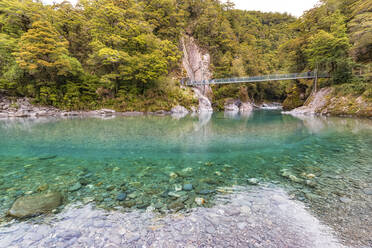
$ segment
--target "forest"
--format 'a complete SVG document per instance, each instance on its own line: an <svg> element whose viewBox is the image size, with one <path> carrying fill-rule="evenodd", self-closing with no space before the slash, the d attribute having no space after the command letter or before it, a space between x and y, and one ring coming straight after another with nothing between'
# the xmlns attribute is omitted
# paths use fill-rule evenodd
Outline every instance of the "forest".
<svg viewBox="0 0 372 248"><path fill-rule="evenodd" d="M210 52L211 56L213 77L252 76L270 73L303 72L317 70L330 73L331 78L320 82L321 86L333 85L343 94L358 94L372 99L371 74L372 52L372 0L325 0L299 18L286 14L237 10L230 1L205 0L79 0L75 7L67 1L52 5L44 5L41 1L25 0L1 0L0 5L0 93L15 97L28 96L35 103L54 106L63 109L94 109L102 106L124 111L151 111L170 108L178 103L188 107L196 102L190 90L179 87L181 78L185 77L185 72L182 68L180 38L186 34L194 37L200 46ZM226 99L239 99L243 101L283 101L287 109L302 105L312 89L312 82L305 81L214 86L213 103L221 110Z"/></svg>

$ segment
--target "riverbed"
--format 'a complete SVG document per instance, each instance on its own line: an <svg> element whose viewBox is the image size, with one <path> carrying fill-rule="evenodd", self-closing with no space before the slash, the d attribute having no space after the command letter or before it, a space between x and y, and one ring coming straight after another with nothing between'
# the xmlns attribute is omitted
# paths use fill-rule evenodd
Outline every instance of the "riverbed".
<svg viewBox="0 0 372 248"><path fill-rule="evenodd" d="M372 241L372 189L372 120L365 119L338 118L282 115L279 111L266 110L244 115L218 113L212 114L208 113L180 118L148 116L97 118L90 117L21 119L0 119L0 247L107 247L111 246L142 247L239 247L315 247L372 247ZM57 190L64 195L64 204L52 213L20 221L9 218L6 213L18 197Z"/></svg>

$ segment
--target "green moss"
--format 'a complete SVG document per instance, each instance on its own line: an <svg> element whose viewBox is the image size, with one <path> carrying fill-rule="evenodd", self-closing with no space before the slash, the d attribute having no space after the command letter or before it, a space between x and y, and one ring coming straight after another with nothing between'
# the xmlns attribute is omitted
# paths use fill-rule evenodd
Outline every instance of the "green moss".
<svg viewBox="0 0 372 248"><path fill-rule="evenodd" d="M303 105L305 101L301 99L301 93L299 88L295 85L289 90L289 92L286 99L284 100L283 105L283 109L286 110L291 110L295 108L299 107Z"/></svg>

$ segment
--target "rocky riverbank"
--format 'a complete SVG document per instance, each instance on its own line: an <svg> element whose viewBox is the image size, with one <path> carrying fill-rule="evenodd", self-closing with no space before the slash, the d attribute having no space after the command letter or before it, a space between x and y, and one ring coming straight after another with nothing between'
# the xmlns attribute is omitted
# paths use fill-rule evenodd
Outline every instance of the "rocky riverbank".
<svg viewBox="0 0 372 248"><path fill-rule="evenodd" d="M44 117L60 117L83 116L89 117L96 116L104 117L119 116L129 116L152 115L164 116L165 115L171 115L177 118L186 116L190 112L185 107L181 106L176 106L169 111L163 110L158 111L154 112L139 112L135 111L129 112L117 112L111 109L103 109L91 111L67 111L63 110L50 106L41 106L32 104L28 98L17 98L1 97L0 95L0 118L18 118L31 117L35 118ZM192 109L192 111L196 112L196 109Z"/></svg>
<svg viewBox="0 0 372 248"><path fill-rule="evenodd" d="M136 211L127 213L119 211L108 212L96 209L91 205L79 207L73 206L66 207L62 212L54 216L47 216L42 219L35 219L28 222L13 223L0 227L0 247L115 247L249 247L263 247L267 248L282 247L335 247L344 247L332 233L332 229L324 225L307 211L302 203L292 199L287 193L274 187L265 187L249 188L238 187L224 189L230 194L219 194L216 205L211 208L197 208L187 213L166 215L166 216L157 215L150 211Z"/></svg>
<svg viewBox="0 0 372 248"><path fill-rule="evenodd" d="M372 117L372 101L362 96L355 96L351 95L343 96L339 96L334 93L335 89L331 87L321 88L317 93L311 95L304 105L298 108L282 113L297 115L325 115L329 116L368 117Z"/></svg>

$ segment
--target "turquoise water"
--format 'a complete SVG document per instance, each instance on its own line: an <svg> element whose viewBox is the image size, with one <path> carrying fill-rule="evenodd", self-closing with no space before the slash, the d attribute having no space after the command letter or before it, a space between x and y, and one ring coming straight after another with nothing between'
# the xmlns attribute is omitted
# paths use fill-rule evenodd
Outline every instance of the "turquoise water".
<svg viewBox="0 0 372 248"><path fill-rule="evenodd" d="M184 118L179 120L168 117L145 116L141 117L118 117L111 119L87 118L57 119L30 119L0 120L0 213L3 215L17 197L41 191L56 190L63 192L67 203L76 201L93 202L104 208L114 208L122 205L125 209L154 207L161 212L172 211L173 192L186 199L182 208L188 209L197 206L194 199L202 196L206 201L206 206L212 205L215 192L223 192L223 186L270 183L287 189L298 199L308 203L314 210L321 206L331 212L332 202L339 203L339 197L358 198L363 203L367 203L361 189L371 187L372 154L372 121L364 119L322 118L305 117L301 119L282 114L276 111L257 111L249 116L229 116L222 113ZM192 184L192 191L177 191L183 184ZM126 201L118 201L117 196L122 193L126 194Z"/></svg>

